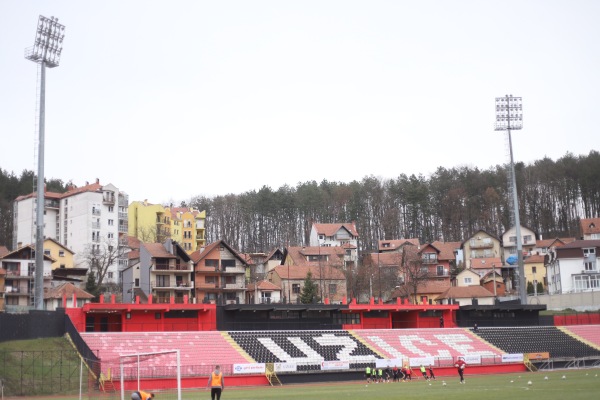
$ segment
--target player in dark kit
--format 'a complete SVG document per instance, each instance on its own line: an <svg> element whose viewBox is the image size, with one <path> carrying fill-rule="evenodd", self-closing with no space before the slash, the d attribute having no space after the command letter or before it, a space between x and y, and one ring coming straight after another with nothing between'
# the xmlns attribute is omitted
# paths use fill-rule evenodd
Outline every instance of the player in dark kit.
<svg viewBox="0 0 600 400"><path fill-rule="evenodd" d="M455 362L455 367L456 367L460 377L460 383L463 384L465 383L464 378L464 370L466 366L466 363L462 357L459 357L456 363Z"/></svg>

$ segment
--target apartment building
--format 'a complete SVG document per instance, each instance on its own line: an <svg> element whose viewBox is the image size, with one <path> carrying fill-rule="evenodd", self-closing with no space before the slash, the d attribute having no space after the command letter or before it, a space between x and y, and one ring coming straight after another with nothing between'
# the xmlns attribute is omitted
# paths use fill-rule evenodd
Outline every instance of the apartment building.
<svg viewBox="0 0 600 400"><path fill-rule="evenodd" d="M113 249L117 246L119 257L108 269L104 284L119 284L119 272L127 266L127 258L125 252L127 244L128 220L128 196L112 184L102 185L98 179L94 183L79 187L69 187L66 193L46 192L44 196L44 237L52 239L69 249L75 254L74 264L79 267L88 267L85 255L91 252L101 252L108 248ZM13 249L36 242L35 222L37 202L36 193L16 198L13 205L14 217Z"/></svg>
<svg viewBox="0 0 600 400"><path fill-rule="evenodd" d="M170 238L180 244L183 249L190 254L206 244L205 235L205 228L206 212L187 207L165 207L161 205L148 203L148 200L141 201L134 201L129 206L129 235L136 237L143 242L151 243L156 242L161 243Z"/></svg>

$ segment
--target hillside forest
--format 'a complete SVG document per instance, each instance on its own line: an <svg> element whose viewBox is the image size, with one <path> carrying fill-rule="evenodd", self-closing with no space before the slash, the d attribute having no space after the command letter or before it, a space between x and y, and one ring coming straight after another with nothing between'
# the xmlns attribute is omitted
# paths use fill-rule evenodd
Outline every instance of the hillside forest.
<svg viewBox="0 0 600 400"><path fill-rule="evenodd" d="M228 194L211 197L199 196L181 202L181 206L191 206L207 212L206 226L207 244L222 238L241 252L267 252L275 247L307 245L312 223L355 222L359 233L359 251L374 251L379 239L419 238L422 243L438 240L447 241L463 241L480 228L498 237L511 226L511 211L507 170L506 166L497 166L484 170L469 165L450 168L439 167L431 176L401 174L392 180L369 176L351 182L307 181L293 186L287 185L274 189L268 186L238 194ZM515 164L521 224L530 228L545 238L564 237L579 237L579 219L600 216L600 152L593 150L589 154L577 156L569 153L555 161L547 157L529 164L519 163ZM0 169L0 245L12 246L12 203L17 196L32 193L33 171L24 171L19 175ZM47 191L64 192L67 185L62 179L47 179ZM126 183L112 182L126 191Z"/></svg>

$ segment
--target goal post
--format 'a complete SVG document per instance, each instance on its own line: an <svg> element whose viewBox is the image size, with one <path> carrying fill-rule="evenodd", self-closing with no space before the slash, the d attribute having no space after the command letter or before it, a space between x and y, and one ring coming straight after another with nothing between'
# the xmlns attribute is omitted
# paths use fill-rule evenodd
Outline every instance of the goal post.
<svg viewBox="0 0 600 400"><path fill-rule="evenodd" d="M128 400L125 396L125 381L131 379L126 379L126 374L129 378L133 372L135 375L136 381L136 390L147 390L139 385L142 379L156 378L156 375L148 373L148 368L155 370L151 365L150 367L144 366L152 360L156 360L161 363L163 378L167 378L172 377L172 372L175 368L177 396L177 400L181 400L181 367L180 350L166 350L162 351L141 353L123 354L119 356L120 376L120 384L121 400ZM135 369L127 374L124 367L134 365ZM172 359L172 355L175 355L175 360Z"/></svg>

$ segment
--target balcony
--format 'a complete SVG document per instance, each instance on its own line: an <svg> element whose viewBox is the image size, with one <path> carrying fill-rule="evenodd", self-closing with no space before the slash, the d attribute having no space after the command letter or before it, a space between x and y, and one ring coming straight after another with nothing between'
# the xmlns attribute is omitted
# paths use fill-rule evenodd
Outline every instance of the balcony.
<svg viewBox="0 0 600 400"><path fill-rule="evenodd" d="M103 203L105 204L114 205L115 203L115 197L114 192L105 192L103 196Z"/></svg>
<svg viewBox="0 0 600 400"><path fill-rule="evenodd" d="M60 208L60 204L58 200L49 199L45 199L44 202L44 207L47 208L51 208L58 209Z"/></svg>
<svg viewBox="0 0 600 400"><path fill-rule="evenodd" d="M121 233L127 233L128 231L128 225L126 224L119 224L118 228L118 232Z"/></svg>
<svg viewBox="0 0 600 400"><path fill-rule="evenodd" d="M118 218L124 220L128 220L128 213L126 212L118 212Z"/></svg>
<svg viewBox="0 0 600 400"><path fill-rule="evenodd" d="M182 272L192 272L193 270L193 266L186 264L178 264L174 265L164 264L157 264L154 266L154 270L163 272L165 271Z"/></svg>
<svg viewBox="0 0 600 400"><path fill-rule="evenodd" d="M92 229L101 229L101 223L99 222L93 222L92 225Z"/></svg>
<svg viewBox="0 0 600 400"><path fill-rule="evenodd" d="M101 210L99 209L92 209L92 215L95 216L100 216L101 214Z"/></svg>
<svg viewBox="0 0 600 400"><path fill-rule="evenodd" d="M231 283L227 284L223 284L220 288L224 290L244 290L245 288L245 284L243 283Z"/></svg>
<svg viewBox="0 0 600 400"><path fill-rule="evenodd" d="M422 259L422 263L425 264L437 264L438 262L437 257L423 257Z"/></svg>
<svg viewBox="0 0 600 400"><path fill-rule="evenodd" d="M173 282L170 280L166 280L168 281L152 281L151 284L152 288L163 289L179 289L190 290L194 287L192 282Z"/></svg>
<svg viewBox="0 0 600 400"><path fill-rule="evenodd" d="M493 243L477 242L473 243L470 243L470 248L473 249L480 249L493 248Z"/></svg>

